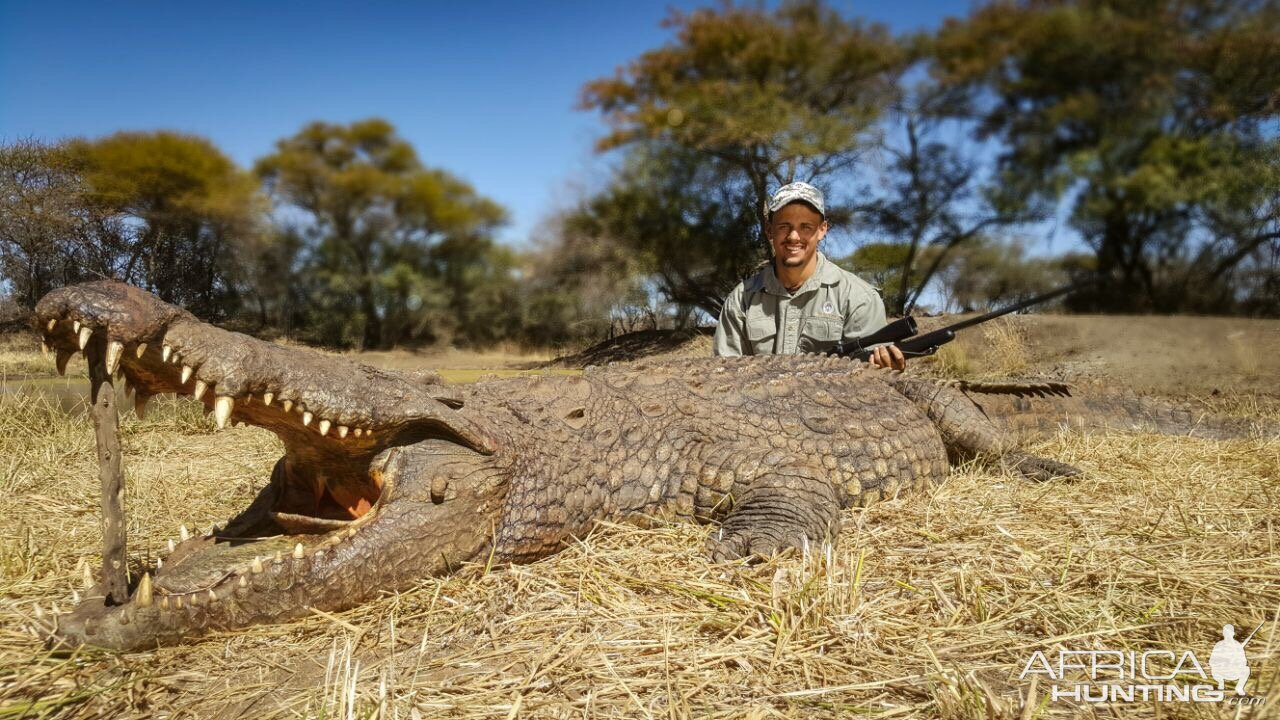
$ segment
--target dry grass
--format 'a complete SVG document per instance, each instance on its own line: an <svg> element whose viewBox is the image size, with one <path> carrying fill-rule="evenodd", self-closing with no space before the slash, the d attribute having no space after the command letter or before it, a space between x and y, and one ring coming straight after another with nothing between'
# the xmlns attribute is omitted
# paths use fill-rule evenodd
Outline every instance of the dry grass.
<svg viewBox="0 0 1280 720"><path fill-rule="evenodd" d="M32 333L0 334L0 383L16 377L43 376L51 374L53 366L52 360L44 357L38 352L31 351L39 346L39 339Z"/></svg>
<svg viewBox="0 0 1280 720"><path fill-rule="evenodd" d="M937 376L953 379L969 379L1017 376L1026 374L1033 366L1025 330L1005 316L967 331L962 340L942 346L934 356L919 361L921 366Z"/></svg>
<svg viewBox="0 0 1280 720"><path fill-rule="evenodd" d="M706 529L691 526L609 527L538 565L510 568L473 567L350 612L216 637L187 646L127 655L84 652L69 658L50 656L25 629L35 604L67 606L84 558L94 558L99 542L93 439L86 420L49 401L0 394L0 717L471 718L562 717L842 717L856 715L975 718L1072 717L1082 708L1046 701L1045 691L1017 678L1031 652L1059 648L1190 649L1205 659L1224 622L1259 630L1249 647L1252 695L1268 695L1269 706L1240 709L1240 717L1259 717L1280 699L1280 553L1275 516L1280 441L1212 442L1150 436L1069 434L1047 441L1035 450L1087 469L1083 480L1033 485L975 465L961 468L928 496L903 496L848 514L836 548L749 566L708 564L700 553ZM155 400L146 423L127 416L124 427L131 551L157 547L182 524L204 527L245 505L266 479L279 450L273 436L250 427L214 432L192 403ZM1137 703L1100 709L1107 716L1220 717L1219 706ZM1238 395L1218 401L1224 409L1276 409Z"/></svg>

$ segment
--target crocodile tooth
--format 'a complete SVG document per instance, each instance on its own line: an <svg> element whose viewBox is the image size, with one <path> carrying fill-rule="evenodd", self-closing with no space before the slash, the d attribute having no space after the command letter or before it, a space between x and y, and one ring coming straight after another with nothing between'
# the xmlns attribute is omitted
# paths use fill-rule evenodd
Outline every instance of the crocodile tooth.
<svg viewBox="0 0 1280 720"><path fill-rule="evenodd" d="M252 573L257 574L261 573L265 570L259 557L255 556L251 564L250 568Z"/></svg>
<svg viewBox="0 0 1280 720"><path fill-rule="evenodd" d="M176 546L174 540L170 537L167 541L167 546L169 554L175 552Z"/></svg>
<svg viewBox="0 0 1280 720"><path fill-rule="evenodd" d="M239 587L244 588L248 587L248 581L246 576L242 575L239 578L238 583Z"/></svg>
<svg viewBox="0 0 1280 720"><path fill-rule="evenodd" d="M163 566L163 558L157 557L155 565L156 570L159 571Z"/></svg>
<svg viewBox="0 0 1280 720"><path fill-rule="evenodd" d="M34 615L37 620L43 620L44 616L44 611L41 606L37 603L33 603Z"/></svg>
<svg viewBox="0 0 1280 720"><path fill-rule="evenodd" d="M47 322L46 326L47 332L53 332L56 327L58 321L56 319L52 319Z"/></svg>
<svg viewBox="0 0 1280 720"><path fill-rule="evenodd" d="M313 414L308 411L303 413L302 418L302 422L304 426L309 426L313 418Z"/></svg>
<svg viewBox="0 0 1280 720"><path fill-rule="evenodd" d="M139 343L135 349L135 354L137 358L141 359L145 353L147 349L147 343Z"/></svg>
<svg viewBox="0 0 1280 720"><path fill-rule="evenodd" d="M78 341L80 350L84 350L88 343L92 335L92 329L86 326L79 329Z"/></svg>
<svg viewBox="0 0 1280 720"><path fill-rule="evenodd" d="M186 542L190 537L189 531L183 523L179 529L179 533L180 541Z"/></svg>
<svg viewBox="0 0 1280 720"><path fill-rule="evenodd" d="M79 604L81 600L80 593L76 590L72 588L72 600L74 603Z"/></svg>
<svg viewBox="0 0 1280 720"><path fill-rule="evenodd" d="M190 605L194 606L198 606L200 601L198 593L192 593L186 596Z"/></svg>
<svg viewBox="0 0 1280 720"><path fill-rule="evenodd" d="M290 400L286 399L282 401L282 408L286 413L291 411L294 403Z"/></svg>
<svg viewBox="0 0 1280 720"><path fill-rule="evenodd" d="M200 400L208 389L208 385L202 380L197 379L194 388L193 395L195 399Z"/></svg>
<svg viewBox="0 0 1280 720"><path fill-rule="evenodd" d="M95 584L94 575L87 562L83 566L83 578L82 576L83 587L87 589L92 588Z"/></svg>
<svg viewBox="0 0 1280 720"><path fill-rule="evenodd" d="M166 610L170 608L169 600L169 596L161 596L159 603L160 608Z"/></svg>
<svg viewBox="0 0 1280 720"><path fill-rule="evenodd" d="M41 348L42 356L47 357L49 353L49 347L47 343L42 339L40 344Z"/></svg>
<svg viewBox="0 0 1280 720"><path fill-rule="evenodd" d="M81 327L81 322L78 320L73 320L73 332L79 334Z"/></svg>
<svg viewBox="0 0 1280 720"><path fill-rule="evenodd" d="M359 427L356 427L353 432L355 437L361 437L363 433L363 429Z"/></svg>
<svg viewBox="0 0 1280 720"><path fill-rule="evenodd" d="M350 429L344 425L339 425L337 428L338 437L342 438L346 438Z"/></svg>
<svg viewBox="0 0 1280 720"><path fill-rule="evenodd" d="M109 342L107 347L105 361L108 374L114 374L119 367L124 348L123 343L113 340Z"/></svg>
<svg viewBox="0 0 1280 720"><path fill-rule="evenodd" d="M230 417L234 406L234 400L229 396L218 396L215 402L214 411L215 421L220 429L226 427L227 421Z"/></svg>
<svg viewBox="0 0 1280 720"><path fill-rule="evenodd" d="M263 404L268 406L271 405L274 398L274 394L270 392L267 392L263 394L262 400Z"/></svg>
<svg viewBox="0 0 1280 720"><path fill-rule="evenodd" d="M164 344L162 350L162 362L168 362L172 353L172 348L169 344Z"/></svg>
<svg viewBox="0 0 1280 720"><path fill-rule="evenodd" d="M135 593L135 602L140 607L149 607L152 602L152 583L150 573L144 573Z"/></svg>
<svg viewBox="0 0 1280 720"><path fill-rule="evenodd" d="M189 381L192 376L193 372L193 368L188 365L183 365L181 372L181 383L185 384Z"/></svg>
<svg viewBox="0 0 1280 720"><path fill-rule="evenodd" d="M208 589L208 597L211 602L217 602L218 598L213 589Z"/></svg>
<svg viewBox="0 0 1280 720"><path fill-rule="evenodd" d="M174 596L174 609L181 609L183 604L182 596Z"/></svg>
<svg viewBox="0 0 1280 720"><path fill-rule="evenodd" d="M65 375L68 362L74 354L74 351L58 350L55 356L55 362L59 375Z"/></svg>
<svg viewBox="0 0 1280 720"><path fill-rule="evenodd" d="M292 554L294 559L302 559L304 556L304 548L301 543L297 543L294 549Z"/></svg>
<svg viewBox="0 0 1280 720"><path fill-rule="evenodd" d="M321 419L318 424L318 431L321 436L326 436L329 430L331 425L330 421L326 419Z"/></svg>

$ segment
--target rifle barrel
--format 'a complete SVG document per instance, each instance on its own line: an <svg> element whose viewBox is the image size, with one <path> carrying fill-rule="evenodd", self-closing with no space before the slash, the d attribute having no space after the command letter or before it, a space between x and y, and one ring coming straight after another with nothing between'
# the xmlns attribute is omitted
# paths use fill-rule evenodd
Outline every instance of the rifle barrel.
<svg viewBox="0 0 1280 720"><path fill-rule="evenodd" d="M958 330L973 326L1035 305L1075 291L1094 282L1090 280L1059 288L1012 305L997 309L976 317L960 321L946 327L951 330Z"/></svg>

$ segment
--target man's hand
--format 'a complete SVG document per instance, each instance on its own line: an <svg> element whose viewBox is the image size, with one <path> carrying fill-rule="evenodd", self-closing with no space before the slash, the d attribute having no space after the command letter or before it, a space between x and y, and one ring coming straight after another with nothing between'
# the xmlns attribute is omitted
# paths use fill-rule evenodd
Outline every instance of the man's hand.
<svg viewBox="0 0 1280 720"><path fill-rule="evenodd" d="M904 371L906 367L906 360L901 350L895 345L889 344L874 348L869 359L870 364L874 367L883 368L889 368L899 371Z"/></svg>

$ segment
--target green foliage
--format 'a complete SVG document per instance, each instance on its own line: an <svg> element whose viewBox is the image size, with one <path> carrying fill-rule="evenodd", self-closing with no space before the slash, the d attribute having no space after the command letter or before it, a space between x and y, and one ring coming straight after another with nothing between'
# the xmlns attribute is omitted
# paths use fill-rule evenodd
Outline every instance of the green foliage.
<svg viewBox="0 0 1280 720"><path fill-rule="evenodd" d="M1016 241L1000 242L983 237L955 249L941 264L938 272L940 289L946 308L957 311L986 310L1027 299L1065 284L1072 275L1089 266L1088 259L1074 255L1047 258L1027 257L1023 243Z"/></svg>
<svg viewBox="0 0 1280 720"><path fill-rule="evenodd" d="M631 270L652 278L661 294L671 302L693 306L716 314L726 292L764 257L758 238L758 218L748 195L724 165L683 148L653 144L635 148L609 188L589 200L567 219L566 229L575 234L595 238L614 245L631 256Z"/></svg>
<svg viewBox="0 0 1280 720"><path fill-rule="evenodd" d="M907 264L911 249L907 243L870 242L862 245L849 257L838 263L865 279L880 290L882 296L895 297L901 293L903 284L903 268Z"/></svg>
<svg viewBox="0 0 1280 720"><path fill-rule="evenodd" d="M308 240L310 251L303 268L309 284L307 322L322 343L378 348L397 343L442 340L469 333L474 340L491 340L510 331L494 313L500 298L512 296L512 259L495 248L489 236L505 219L504 209L446 171L424 167L411 145L385 120L371 119L344 125L315 122L277 143L275 152L259 160L255 169L277 200L307 214L300 235Z"/></svg>
<svg viewBox="0 0 1280 720"><path fill-rule="evenodd" d="M80 166L64 147L28 140L0 146L0 271L5 291L21 305L30 309L42 295L59 286L111 272L114 266L109 244L103 241L97 228L111 228L111 215L98 212L83 201L83 188Z"/></svg>
<svg viewBox="0 0 1280 720"><path fill-rule="evenodd" d="M669 300L717 313L723 297L768 248L762 237L763 208L771 188L799 179L820 183L849 169L874 140L875 123L895 91L894 80L906 54L882 26L847 20L820 2L785 2L776 10L731 5L685 14L674 11L665 24L676 32L674 42L645 53L613 77L596 80L585 86L581 106L602 112L613 129L598 143L601 150L624 148L630 154L611 187L584 207L581 217L594 223L600 236L644 257L662 292Z"/></svg>
<svg viewBox="0 0 1280 720"><path fill-rule="evenodd" d="M195 136L163 131L155 132L121 132L101 139L72 141L67 149L83 167L84 197L90 205L124 220L117 237L123 257L117 270L121 278L147 288L169 302L183 305L205 316L220 316L235 293L240 268L234 267L235 243L254 236L263 206L253 177L239 168L208 140Z"/></svg>
<svg viewBox="0 0 1280 720"><path fill-rule="evenodd" d="M0 148L0 172L5 202L0 207L0 257L19 297L29 305L54 286L97 277L114 277L154 291L166 301L182 304L207 317L221 317L235 304L250 257L242 250L256 241L263 204L253 179L203 138L168 132L118 133L98 140L73 140L52 145L20 141Z"/></svg>
<svg viewBox="0 0 1280 720"><path fill-rule="evenodd" d="M1188 304L1200 295L1184 292L1189 285L1216 284L1220 300L1232 296L1226 288L1232 268L1258 262L1279 237L1280 215L1266 199L1280 193L1273 176L1255 172L1253 184L1238 182L1240 168L1275 162L1274 122L1280 109L1280 3L1179 0L1044 2L1026 0L983 6L965 21L948 23L933 42L935 76L944 86L970 90L971 105L963 111L978 118L980 131L1006 143L1000 162L1008 198L1055 199L1072 192L1071 221L1097 254L1098 272L1109 278L1092 306L1115 309L1231 309L1231 303L1205 307ZM1249 220L1228 232L1220 220L1247 205Z"/></svg>

